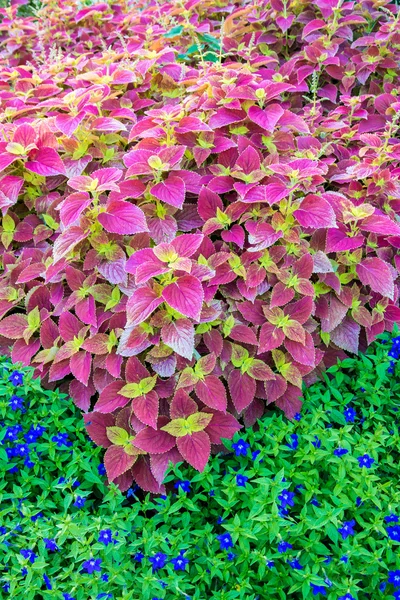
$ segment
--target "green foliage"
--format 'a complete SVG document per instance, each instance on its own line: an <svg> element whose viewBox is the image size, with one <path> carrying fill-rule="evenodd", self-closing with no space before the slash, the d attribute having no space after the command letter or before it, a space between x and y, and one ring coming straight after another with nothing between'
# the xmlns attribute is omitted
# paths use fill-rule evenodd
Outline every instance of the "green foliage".
<svg viewBox="0 0 400 600"><path fill-rule="evenodd" d="M170 469L167 479L169 490L167 497L150 497L130 491L126 498L112 485L107 492L98 474L99 450L91 445L71 406L60 393L44 392L26 369L23 385L15 388L8 380L11 369L4 364L0 406L5 424L1 431L0 468L4 472L0 490L0 522L7 532L0 539L0 559L3 566L2 583L10 582L9 597L19 600L61 598L67 593L77 600L104 598L123 599L209 599L224 600L305 599L314 597L312 585L322 586L329 600L336 600L350 594L356 599L393 597L393 584L384 587L389 571L400 569L399 544L387 534L399 525L384 518L400 514L400 445L398 411L400 404L399 368L391 375L387 355L390 344L388 339L375 343L363 357L348 359L330 370L323 381L306 390L305 412L291 423L274 410L264 416L257 428L235 436L234 442L227 442L229 454L215 456L202 474L180 465ZM6 459L5 429L20 422L26 431L33 422L47 427L31 454L36 466L10 474L8 468L21 462ZM8 408L9 397L16 394L31 402L28 413ZM50 439L60 431L68 433L72 446L59 448ZM82 573L83 564L90 559L101 559L98 572ZM99 540L100 532L110 529L115 542L106 545ZM51 553L45 546L44 539L54 539L60 550ZM358 458L366 455L375 461L368 467L360 467ZM29 548L37 557L33 564L19 552ZM173 560L183 553L184 570L175 570ZM78 494L88 499L82 509L73 506ZM162 568L154 570L149 559L158 556ZM224 534L231 535L232 547L220 549L231 538L217 539ZM352 520L345 540L339 530ZM42 574L48 575L52 590L47 590ZM349 451L339 457L333 453L339 448ZM297 559L301 570L287 563ZM72 486L75 479L81 483L77 489ZM292 546L283 551L282 541ZM68 481L59 484L59 477L65 477ZM43 516L31 521L40 510Z"/></svg>

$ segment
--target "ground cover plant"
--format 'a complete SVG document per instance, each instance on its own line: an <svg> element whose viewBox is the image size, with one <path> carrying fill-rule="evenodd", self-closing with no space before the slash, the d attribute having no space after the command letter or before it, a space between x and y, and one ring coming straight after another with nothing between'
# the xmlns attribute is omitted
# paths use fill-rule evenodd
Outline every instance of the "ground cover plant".
<svg viewBox="0 0 400 600"><path fill-rule="evenodd" d="M181 464L168 471L165 496L152 496L132 487L125 496L113 483L107 491L100 452L87 438L82 419L78 419L74 405L58 392L45 391L26 369L20 370L3 360L0 383L1 444L0 449L0 582L3 598L38 600L53 598L65 600L136 599L202 599L326 598L332 600L399 598L400 492L398 488L400 448L399 425L400 391L399 374L400 337L373 345L365 356L348 360L330 371L329 378L310 387L305 393L308 408L290 423L278 410L271 411L258 422L258 427L237 432L233 441L225 441L229 454L213 456L202 474Z"/></svg>
<svg viewBox="0 0 400 600"><path fill-rule="evenodd" d="M19 2L0 10L1 62L0 203L1 213L0 346L13 360L34 365L44 385L69 384L68 393L86 414L87 430L94 441L107 449L105 462L109 480L127 490L134 480L144 489L159 493L168 462L185 460L201 472L223 438L232 437L242 423L249 427L274 403L291 419L301 408L302 382L312 383L326 367L365 346L398 320L399 214L399 8L387 2L286 1L228 2L191 1L100 3L88 6L48 0L36 16L18 17Z"/></svg>

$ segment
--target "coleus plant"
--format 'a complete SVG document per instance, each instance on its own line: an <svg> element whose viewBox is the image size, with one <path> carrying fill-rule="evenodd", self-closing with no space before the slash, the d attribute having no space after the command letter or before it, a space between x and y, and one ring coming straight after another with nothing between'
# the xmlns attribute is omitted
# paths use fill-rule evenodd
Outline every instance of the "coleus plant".
<svg viewBox="0 0 400 600"><path fill-rule="evenodd" d="M400 265L400 142L398 7L394 4L326 1L237 3L227 0L215 4L201 1L100 4L79 8L73 0L48 1L35 17L17 17L18 2L2 10L0 189L2 274L0 281L0 344L13 360L33 365L45 384L65 387L84 414L89 436L106 449L105 462L109 479L127 490L133 480L146 490L160 493L167 463L186 461L201 471L210 454L243 425L253 425L269 405L277 405L290 419L301 409L302 385L313 383L321 371L349 352L355 353L400 319L398 277Z"/></svg>

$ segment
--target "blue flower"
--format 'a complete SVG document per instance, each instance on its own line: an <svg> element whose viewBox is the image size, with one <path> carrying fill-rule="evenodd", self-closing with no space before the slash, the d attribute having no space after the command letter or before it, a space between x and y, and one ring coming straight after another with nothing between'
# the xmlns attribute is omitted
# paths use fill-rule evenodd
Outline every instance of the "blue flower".
<svg viewBox="0 0 400 600"><path fill-rule="evenodd" d="M330 556L326 556L324 562L326 564L330 564L332 560L332 557Z"/></svg>
<svg viewBox="0 0 400 600"><path fill-rule="evenodd" d="M52 586L51 582L49 578L45 573L43 576L44 582L48 590L52 590Z"/></svg>
<svg viewBox="0 0 400 600"><path fill-rule="evenodd" d="M342 535L342 539L344 540L348 537L355 534L353 527L355 524L355 520L350 520L352 521L344 522L342 528L338 528L338 532Z"/></svg>
<svg viewBox="0 0 400 600"><path fill-rule="evenodd" d="M22 576L26 576L28 573L28 569L25 567L24 566L21 570L21 574Z"/></svg>
<svg viewBox="0 0 400 600"><path fill-rule="evenodd" d="M236 485L239 487L245 487L248 480L248 477L244 475L238 474L236 477Z"/></svg>
<svg viewBox="0 0 400 600"><path fill-rule="evenodd" d="M53 552L58 551L59 549L54 539L52 539L44 538L43 540L45 544L46 549L47 549Z"/></svg>
<svg viewBox="0 0 400 600"><path fill-rule="evenodd" d="M384 517L385 522L388 523L393 523L391 522L398 523L399 521L399 517L393 513L389 515Z"/></svg>
<svg viewBox="0 0 400 600"><path fill-rule="evenodd" d="M13 411L19 410L23 410L24 408L23 400L22 398L15 395L12 395L9 401L9 405Z"/></svg>
<svg viewBox="0 0 400 600"><path fill-rule="evenodd" d="M359 465L361 467L363 467L370 468L375 461L374 459L367 454L363 454L365 455L358 457Z"/></svg>
<svg viewBox="0 0 400 600"><path fill-rule="evenodd" d="M385 590L387 586L387 582L381 582L379 586L379 590L382 592L385 591Z"/></svg>
<svg viewBox="0 0 400 600"><path fill-rule="evenodd" d="M8 582L6 582L2 587L5 592L8 592L10 588L10 583Z"/></svg>
<svg viewBox="0 0 400 600"><path fill-rule="evenodd" d="M338 598L338 600L356 600L350 593L346 593L345 595Z"/></svg>
<svg viewBox="0 0 400 600"><path fill-rule="evenodd" d="M318 507L320 506L320 504L315 496L311 499L310 504L311 504Z"/></svg>
<svg viewBox="0 0 400 600"><path fill-rule="evenodd" d="M400 570L395 570L397 571L389 571L388 576L388 582L392 584L396 587L400 587Z"/></svg>
<svg viewBox="0 0 400 600"><path fill-rule="evenodd" d="M75 501L73 505L74 506L78 508L83 508L87 499L86 497L82 497L78 496Z"/></svg>
<svg viewBox="0 0 400 600"><path fill-rule="evenodd" d="M297 449L299 443L298 440L298 435L296 434L291 434L291 442L285 445L287 446L287 447L293 450Z"/></svg>
<svg viewBox="0 0 400 600"><path fill-rule="evenodd" d="M311 584L312 592L313 590L313 595L316 596L319 594L326 596L326 589L324 586L314 585L316 584Z"/></svg>
<svg viewBox="0 0 400 600"><path fill-rule="evenodd" d="M239 439L238 442L232 444L232 448L235 452L236 457L241 455L246 456L247 452L247 449L250 448L250 444L246 443L243 439Z"/></svg>
<svg viewBox="0 0 400 600"><path fill-rule="evenodd" d="M295 570L299 570L303 569L303 566L299 563L298 559L292 559L294 560L289 560L287 561L291 568Z"/></svg>
<svg viewBox="0 0 400 600"><path fill-rule="evenodd" d="M35 515L31 517L31 521L34 522L36 522L39 518L43 518L43 514L44 513L40 512Z"/></svg>
<svg viewBox="0 0 400 600"><path fill-rule="evenodd" d="M109 575L107 574L103 574L101 577L102 581L108 582L109 579Z"/></svg>
<svg viewBox="0 0 400 600"><path fill-rule="evenodd" d="M29 446L26 444L16 444L15 449L16 454L17 454L22 457L30 455L29 454Z"/></svg>
<svg viewBox="0 0 400 600"><path fill-rule="evenodd" d="M344 563L345 564L347 564L349 560L349 557L347 555L343 555L340 559L340 561Z"/></svg>
<svg viewBox="0 0 400 600"><path fill-rule="evenodd" d="M273 568L275 565L274 561L272 560L266 560L266 566L269 568Z"/></svg>
<svg viewBox="0 0 400 600"><path fill-rule="evenodd" d="M359 507L363 504L363 502L360 497L357 497L356 500L356 506Z"/></svg>
<svg viewBox="0 0 400 600"><path fill-rule="evenodd" d="M33 564L35 561L37 557L37 556L32 550L28 549L24 549L20 551L20 554L24 557L22 558L28 559L31 564Z"/></svg>
<svg viewBox="0 0 400 600"><path fill-rule="evenodd" d="M348 450L344 448L339 447L335 449L333 453L334 455L339 457L344 455L348 453Z"/></svg>
<svg viewBox="0 0 400 600"><path fill-rule="evenodd" d="M152 565L153 571L153 572L165 566L167 560L167 556L163 553L159 552L154 555L155 556L148 558Z"/></svg>
<svg viewBox="0 0 400 600"><path fill-rule="evenodd" d="M230 551L227 555L227 559L230 561L233 561L236 556L237 555L231 552Z"/></svg>
<svg viewBox="0 0 400 600"><path fill-rule="evenodd" d="M176 571L180 570L184 571L186 566L189 562L189 560L183 556L183 552L181 552L179 556L175 558L171 559L171 561L170 561L174 566L174 570Z"/></svg>
<svg viewBox="0 0 400 600"><path fill-rule="evenodd" d="M51 440L57 444L57 447L61 447L64 445L68 447L72 446L72 442L69 441L68 436L69 438L68 433L58 433L58 434L52 437Z"/></svg>
<svg viewBox="0 0 400 600"><path fill-rule="evenodd" d="M85 571L90 574L94 572L95 571L101 571L101 567L102 559L96 559L92 558L92 559L85 561L82 565L82 570Z"/></svg>
<svg viewBox="0 0 400 600"><path fill-rule="evenodd" d="M38 438L42 436L45 430L45 427L38 425L35 427L31 426L28 432L23 436L26 442L28 443L32 443L36 442Z"/></svg>
<svg viewBox="0 0 400 600"><path fill-rule="evenodd" d="M14 425L16 426L11 426L7 428L6 435L5 433L4 439L8 441L15 441L18 439L18 435L19 433L22 429L22 427L18 425Z"/></svg>
<svg viewBox="0 0 400 600"><path fill-rule="evenodd" d="M321 447L321 440L315 434L314 439L314 441L312 443L313 446L318 449Z"/></svg>
<svg viewBox="0 0 400 600"><path fill-rule="evenodd" d="M96 597L97 600L106 599L112 598L112 594L111 593L107 593L103 592L104 593L99 593Z"/></svg>
<svg viewBox="0 0 400 600"><path fill-rule="evenodd" d="M82 484L77 480L75 480L72 485L72 487L74 487L75 488L80 486Z"/></svg>
<svg viewBox="0 0 400 600"><path fill-rule="evenodd" d="M189 493L190 491L190 481L188 480L184 480L186 481L179 481L174 484L174 487L179 490L180 487L184 492Z"/></svg>
<svg viewBox="0 0 400 600"><path fill-rule="evenodd" d="M229 533L225 533L218 536L217 535L217 539L220 543L220 549L222 550L227 549L234 546L231 536Z"/></svg>
<svg viewBox="0 0 400 600"><path fill-rule="evenodd" d="M210 490L209 492L209 496L211 496L211 497L215 496L215 492L214 490Z"/></svg>
<svg viewBox="0 0 400 600"><path fill-rule="evenodd" d="M98 539L99 542L104 544L106 546L113 542L112 536L112 532L109 528L104 530L100 531Z"/></svg>
<svg viewBox="0 0 400 600"><path fill-rule="evenodd" d="M302 417L303 416L299 413L297 413L294 415L294 419L298 421L300 421Z"/></svg>
<svg viewBox="0 0 400 600"><path fill-rule="evenodd" d="M252 453L252 460L255 461L258 456L259 456L261 452L260 450L257 450ZM264 461L260 460L260 463Z"/></svg>
<svg viewBox="0 0 400 600"><path fill-rule="evenodd" d="M284 553L288 550L293 548L293 546L291 544L284 541L280 541L278 545L278 552L280 553Z"/></svg>
<svg viewBox="0 0 400 600"><path fill-rule="evenodd" d="M144 554L140 552L136 553L133 557L135 561L141 563L144 557Z"/></svg>
<svg viewBox="0 0 400 600"><path fill-rule="evenodd" d="M11 385L15 386L15 387L23 384L23 377L24 377L23 373L18 371L14 371L9 377L9 381L13 384Z"/></svg>
<svg viewBox="0 0 400 600"><path fill-rule="evenodd" d="M35 464L28 456L25 460L23 465L29 469L33 468Z"/></svg>
<svg viewBox="0 0 400 600"><path fill-rule="evenodd" d="M400 590L395 590L393 594L394 599L396 600L400 600Z"/></svg>
<svg viewBox="0 0 400 600"><path fill-rule="evenodd" d="M393 540L393 541L397 541L400 542L400 526L398 525L395 526L387 527L387 531L389 538Z"/></svg>
<svg viewBox="0 0 400 600"><path fill-rule="evenodd" d="M103 463L100 463L98 466L98 474L104 476L102 475L106 475L106 471L105 467Z"/></svg>
<svg viewBox="0 0 400 600"><path fill-rule="evenodd" d="M281 505L283 509L287 506L294 506L294 501L295 493L291 492L288 490L283 490L279 496L278 495L278 499L281 503Z"/></svg>
<svg viewBox="0 0 400 600"><path fill-rule="evenodd" d="M66 600L75 600L75 598L73 596L68 593L63 593L63 599Z"/></svg>
<svg viewBox="0 0 400 600"><path fill-rule="evenodd" d="M356 416L356 412L354 408L349 406L344 410L343 414L345 418L346 422L354 422Z"/></svg>

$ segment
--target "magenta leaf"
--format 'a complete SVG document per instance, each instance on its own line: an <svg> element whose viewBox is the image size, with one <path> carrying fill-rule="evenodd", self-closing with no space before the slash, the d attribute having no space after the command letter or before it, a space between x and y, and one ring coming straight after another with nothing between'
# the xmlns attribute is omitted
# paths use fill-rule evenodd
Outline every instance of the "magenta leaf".
<svg viewBox="0 0 400 600"><path fill-rule="evenodd" d="M165 431L164 431L150 427L145 427L135 436L134 445L138 448L150 454L162 454L167 452L174 448L176 441L174 437Z"/></svg>
<svg viewBox="0 0 400 600"><path fill-rule="evenodd" d="M356 266L356 271L359 278L363 285L367 285L374 291L393 300L394 294L394 285L392 272L387 263L385 263L381 258L366 258Z"/></svg>
<svg viewBox="0 0 400 600"><path fill-rule="evenodd" d="M232 401L238 413L241 413L254 399L256 391L256 381L250 377L247 373L242 374L239 369L233 369L230 373L228 379L228 385Z"/></svg>
<svg viewBox="0 0 400 600"><path fill-rule="evenodd" d="M163 302L163 298L158 296L157 293L148 287L143 287L136 290L129 299L127 305L127 319L130 326L138 325L147 319L148 316Z"/></svg>
<svg viewBox="0 0 400 600"><path fill-rule="evenodd" d="M185 460L198 471L202 472L207 464L210 454L211 449L210 438L205 431L200 431L192 434L177 438L177 447L180 453Z"/></svg>
<svg viewBox="0 0 400 600"><path fill-rule="evenodd" d="M154 391L150 391L150 392L142 396L132 399L132 407L135 415L142 423L151 427L156 428L157 426L157 421L159 410L159 401L157 393Z"/></svg>
<svg viewBox="0 0 400 600"><path fill-rule="evenodd" d="M227 408L227 400L225 387L220 379L214 375L207 375L203 380L199 380L196 385L195 388L196 393L200 400L207 406L222 412L225 412Z"/></svg>
<svg viewBox="0 0 400 600"><path fill-rule="evenodd" d="M122 446L111 445L106 451L104 457L104 464L109 481L111 482L131 468L137 459L136 455L127 454Z"/></svg>
<svg viewBox="0 0 400 600"><path fill-rule="evenodd" d="M294 211L294 215L299 223L304 227L314 229L333 227L336 226L335 214L329 202L318 196L310 194L303 199L301 203L300 208Z"/></svg>
<svg viewBox="0 0 400 600"><path fill-rule="evenodd" d="M150 191L153 196L162 201L174 207L182 209L184 203L186 190L184 181L178 176L170 174L166 180L159 183L152 187Z"/></svg>
<svg viewBox="0 0 400 600"><path fill-rule="evenodd" d="M192 322L188 319L178 319L178 320L167 323L162 327L161 336L164 343L171 348L178 354L183 357L191 360L193 356L194 346L194 327Z"/></svg>
<svg viewBox="0 0 400 600"><path fill-rule="evenodd" d="M204 430L208 435L212 444L221 444L223 439L232 439L235 433L240 430L242 426L240 424L233 415L215 410L211 409L205 409L205 412L210 412L213 414L213 418Z"/></svg>
<svg viewBox="0 0 400 600"><path fill-rule="evenodd" d="M106 212L99 214L98 219L105 229L111 233L128 234L134 234L148 231L148 229L145 216L142 210L133 204L122 200L111 200L107 203Z"/></svg>
<svg viewBox="0 0 400 600"><path fill-rule="evenodd" d="M25 163L26 169L33 172L46 177L49 176L60 175L58 174L66 175L65 167L57 152L52 148L42 148L36 152L34 161Z"/></svg>
<svg viewBox="0 0 400 600"><path fill-rule="evenodd" d="M331 333L331 338L334 344L335 344L340 348L355 354L358 352L359 342L359 338L361 329L360 325L351 319L350 317L346 317Z"/></svg>
<svg viewBox="0 0 400 600"><path fill-rule="evenodd" d="M162 293L163 299L173 308L182 314L197 321L199 320L203 302L204 294L202 286L198 279L190 275L185 275L185 276L178 278L176 282L172 283L165 287Z"/></svg>
<svg viewBox="0 0 400 600"><path fill-rule="evenodd" d="M99 398L94 408L94 410L100 413L111 413L117 409L125 406L130 400L124 396L120 395L119 391L124 387L125 383L124 381L114 381L107 385L102 391L99 396Z"/></svg>
<svg viewBox="0 0 400 600"><path fill-rule="evenodd" d="M98 445L107 448L112 445L107 435L107 427L111 427L115 425L115 417L109 414L105 415L98 412L91 412L83 415L84 420L89 437Z"/></svg>

